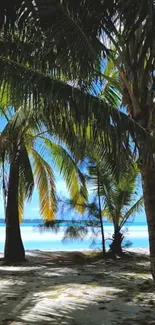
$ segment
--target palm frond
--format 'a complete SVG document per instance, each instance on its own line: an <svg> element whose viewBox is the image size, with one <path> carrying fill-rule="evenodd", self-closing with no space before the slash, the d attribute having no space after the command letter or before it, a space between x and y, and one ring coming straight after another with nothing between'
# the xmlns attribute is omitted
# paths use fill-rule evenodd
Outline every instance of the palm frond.
<svg viewBox="0 0 155 325"><path fill-rule="evenodd" d="M135 191L137 179L139 172L139 170L137 165L136 163L131 166L125 172L119 179L120 180L114 179L113 180L113 187L111 193L111 197L112 199L115 203L115 205L120 214L122 214L123 213L122 208L123 210L126 206L127 208L135 198Z"/></svg>
<svg viewBox="0 0 155 325"><path fill-rule="evenodd" d="M46 221L50 221L54 219L57 208L56 198L55 189L55 179L52 170L50 166L33 147L31 151L33 159L34 175L35 180L39 191L40 211L40 213Z"/></svg>
<svg viewBox="0 0 155 325"><path fill-rule="evenodd" d="M65 180L68 189L72 200L76 203L75 208L80 212L84 212L83 209L84 203L87 199L87 195L88 195L84 176L78 167L76 163L69 152L62 146L53 142L47 138L42 138L42 140L49 149L50 154L52 155L52 159L54 163L62 174Z"/></svg>
<svg viewBox="0 0 155 325"><path fill-rule="evenodd" d="M20 147L18 162L19 162L19 174L20 186L21 190L19 191L23 191L23 199L30 199L32 196L34 188L34 180L33 173L30 160L28 154L27 148L25 147L24 142L23 142ZM21 196L22 198L22 195Z"/></svg>
<svg viewBox="0 0 155 325"><path fill-rule="evenodd" d="M24 205L25 197L24 193L25 194L23 190L24 186L23 188L22 183L21 176L20 178L18 190L18 209L19 221L22 222L24 214Z"/></svg>
<svg viewBox="0 0 155 325"><path fill-rule="evenodd" d="M113 221L113 213L112 215L111 211L108 210L110 209L106 208L102 210L102 216L108 218L108 220Z"/></svg>
<svg viewBox="0 0 155 325"><path fill-rule="evenodd" d="M143 206L143 202L144 202L143 196L139 198L133 205L125 214L123 217L123 218L120 223L120 227L119 225L120 229L121 229L128 219L129 217L133 215L133 216L137 213L138 213L142 210Z"/></svg>
<svg viewBox="0 0 155 325"><path fill-rule="evenodd" d="M114 107L118 107L117 108L121 105L122 97L122 90L121 90L119 77L118 70L117 72L115 65L114 67L114 62L110 59L108 59L105 69L102 75L102 90L99 97L107 101L107 103Z"/></svg>
<svg viewBox="0 0 155 325"><path fill-rule="evenodd" d="M48 75L28 67L6 58L0 58L2 72L1 75L1 80L8 79L9 81L10 97L9 102L16 106L17 102L23 105L34 106L33 114L39 119L42 118L45 124L52 127L57 125L59 123L61 129L63 124L63 128L67 127L68 123L73 120L79 132L82 130L83 135L85 136L86 129L89 124L91 125L92 135L98 137L103 129L104 130L105 136L113 133L113 126L115 126L115 136L120 144L127 131L136 142L137 134L147 137L145 141L150 143L151 138L140 125L130 119L123 113L118 111L112 106L107 104L106 101L100 99L92 95L87 94L79 89L74 87ZM66 119L66 123L64 125L62 117ZM5 76L3 74L5 70Z"/></svg>

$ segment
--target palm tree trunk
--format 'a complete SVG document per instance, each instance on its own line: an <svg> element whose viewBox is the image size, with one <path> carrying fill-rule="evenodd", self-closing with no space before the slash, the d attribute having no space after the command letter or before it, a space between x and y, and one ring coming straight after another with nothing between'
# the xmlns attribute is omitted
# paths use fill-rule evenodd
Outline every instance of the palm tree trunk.
<svg viewBox="0 0 155 325"><path fill-rule="evenodd" d="M101 203L100 192L100 184L99 169L98 172L98 198L99 212L100 224L101 228L102 244L102 252L104 257L106 253L105 246L104 230L103 224L102 213Z"/></svg>
<svg viewBox="0 0 155 325"><path fill-rule="evenodd" d="M122 244L123 236L121 232L120 231L120 227L116 224L114 224L114 231L112 244L110 245L110 249L115 257L116 255L121 256L122 256L123 253L122 248Z"/></svg>
<svg viewBox="0 0 155 325"><path fill-rule="evenodd" d="M5 262L9 263L14 262L21 262L25 260L25 253L21 237L19 221L18 206L18 194L19 176L19 172L18 159L14 159L11 163L10 166L9 181L8 190L8 194L6 212L6 236L4 254L4 258Z"/></svg>
<svg viewBox="0 0 155 325"><path fill-rule="evenodd" d="M155 282L155 167L153 166L146 165L141 168L142 182L144 201L145 209L147 220L149 236L150 256L151 266L151 270L154 282Z"/></svg>

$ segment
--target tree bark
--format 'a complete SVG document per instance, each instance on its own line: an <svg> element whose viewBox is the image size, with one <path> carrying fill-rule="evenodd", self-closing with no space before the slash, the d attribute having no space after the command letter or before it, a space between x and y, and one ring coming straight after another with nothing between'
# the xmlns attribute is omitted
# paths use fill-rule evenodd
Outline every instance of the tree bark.
<svg viewBox="0 0 155 325"><path fill-rule="evenodd" d="M101 230L102 242L102 249L103 255L104 257L106 253L105 246L105 241L104 234L104 230L102 216L101 214L100 219Z"/></svg>
<svg viewBox="0 0 155 325"><path fill-rule="evenodd" d="M105 244L104 229L103 225L102 212L101 204L100 191L100 181L99 170L97 170L98 176L98 198L99 212L100 224L101 228L102 244L102 249L103 257L105 256L106 252L105 248Z"/></svg>
<svg viewBox="0 0 155 325"><path fill-rule="evenodd" d="M124 237L123 236L121 232L120 231L119 227L115 227L113 237L112 244L111 242L110 249L111 251L114 256L119 255L117 256L122 256L123 253L122 248L122 241Z"/></svg>
<svg viewBox="0 0 155 325"><path fill-rule="evenodd" d="M6 263L24 262L25 258L25 254L24 247L22 242L19 222L18 203L18 195L19 177L19 173L18 158L14 158L10 165L8 193L6 212L6 236L4 254L4 259Z"/></svg>
<svg viewBox="0 0 155 325"><path fill-rule="evenodd" d="M143 189L144 201L146 215L148 227L149 237L150 254L151 268L152 276L155 283L155 168L152 164L152 167L148 165L145 166L141 167L142 185Z"/></svg>

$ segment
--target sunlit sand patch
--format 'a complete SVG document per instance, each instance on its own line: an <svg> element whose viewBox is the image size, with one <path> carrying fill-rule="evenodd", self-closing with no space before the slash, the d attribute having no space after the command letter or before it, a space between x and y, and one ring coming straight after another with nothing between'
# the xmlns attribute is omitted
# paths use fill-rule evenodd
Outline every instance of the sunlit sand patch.
<svg viewBox="0 0 155 325"><path fill-rule="evenodd" d="M90 264L88 263L81 266L72 261L72 256L75 257L75 254L69 253L56 253L37 252L36 257L34 251L30 257L28 266L12 267L5 267L1 266L0 271L2 281L0 281L0 300L1 306L0 319L0 323L6 319L10 319L10 323L6 322L2 324L31 325L40 325L44 324L63 325L111 325L115 324L120 325L126 324L135 325L140 324L140 320L145 319L147 314L148 322L155 318L154 289L151 285L151 277L149 273L140 273L132 268L133 260L114 262L110 262L99 261ZM65 265L67 259L72 263L68 266ZM139 259L137 263L139 268L139 263L146 263ZM60 258L63 262L61 267L59 264ZM43 257L48 255L48 259ZM123 264L125 267L123 271Z"/></svg>

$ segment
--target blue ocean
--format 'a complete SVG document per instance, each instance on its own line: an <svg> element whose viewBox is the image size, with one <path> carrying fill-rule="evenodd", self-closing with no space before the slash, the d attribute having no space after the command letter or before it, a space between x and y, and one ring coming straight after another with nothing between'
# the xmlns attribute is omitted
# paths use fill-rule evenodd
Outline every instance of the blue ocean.
<svg viewBox="0 0 155 325"><path fill-rule="evenodd" d="M24 244L25 250L37 250L35 249L42 250L79 250L97 248L101 248L101 238L100 234L99 229L96 229L96 235L94 236L90 230L87 235L83 240L77 239L79 240L69 240L63 241L63 238L65 229L65 225L60 227L58 233L55 233L50 230L42 231L39 230L38 224L32 223L31 224L25 223L21 223L21 231L22 237ZM134 248L149 248L147 227L146 223L135 222L130 224L127 224L123 231L124 231L124 237L123 244L124 246L129 244L129 247ZM113 233L113 227L111 223L107 223L104 225L104 229L106 241L106 246L108 247L110 243L110 239ZM0 223L0 251L3 251L4 247L5 235L5 225Z"/></svg>

